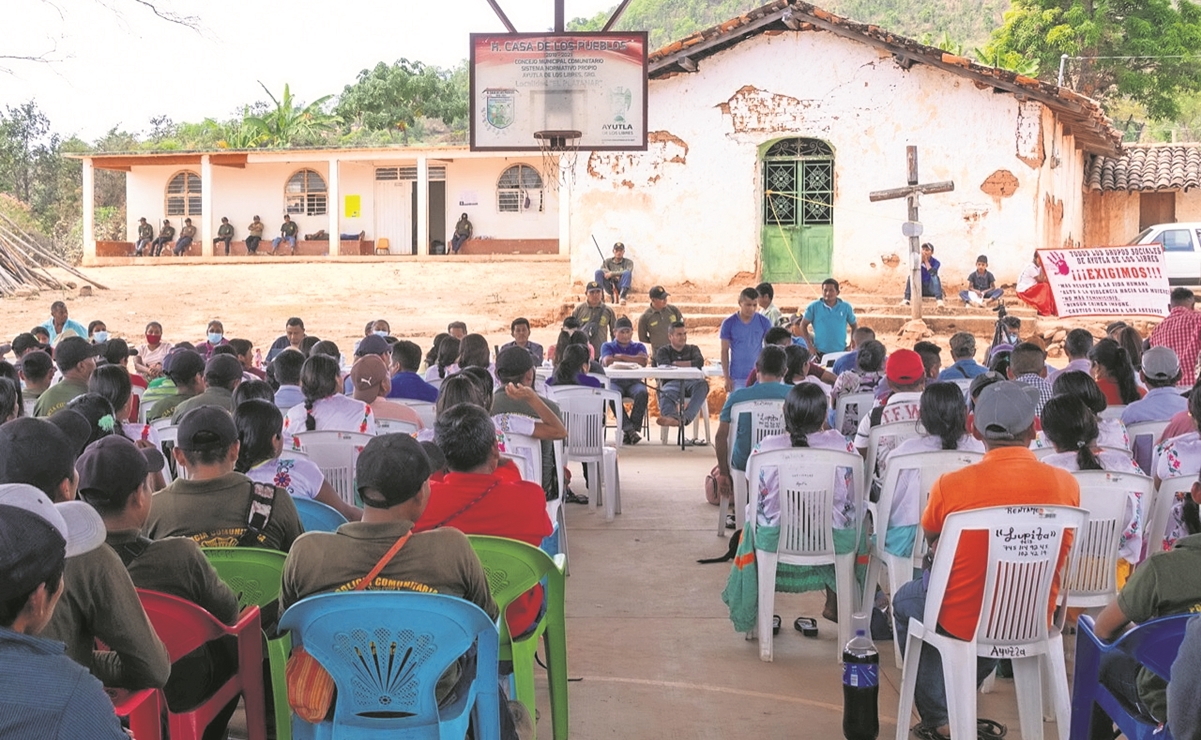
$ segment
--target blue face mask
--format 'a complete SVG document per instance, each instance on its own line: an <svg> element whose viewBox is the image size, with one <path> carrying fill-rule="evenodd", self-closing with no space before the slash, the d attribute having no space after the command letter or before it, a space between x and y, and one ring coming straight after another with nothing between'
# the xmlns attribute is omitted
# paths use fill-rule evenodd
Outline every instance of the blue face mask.
<svg viewBox="0 0 1201 740"><path fill-rule="evenodd" d="M375 332L374 330L373 334L382 338L386 338L388 336L388 332L380 330L376 330Z"/></svg>
<svg viewBox="0 0 1201 740"><path fill-rule="evenodd" d="M217 332L209 332L207 335L208 342L213 345L219 344L222 340L224 334Z"/></svg>
<svg viewBox="0 0 1201 740"><path fill-rule="evenodd" d="M93 333L93 343L102 343L108 341L109 335L107 331L97 331Z"/></svg>

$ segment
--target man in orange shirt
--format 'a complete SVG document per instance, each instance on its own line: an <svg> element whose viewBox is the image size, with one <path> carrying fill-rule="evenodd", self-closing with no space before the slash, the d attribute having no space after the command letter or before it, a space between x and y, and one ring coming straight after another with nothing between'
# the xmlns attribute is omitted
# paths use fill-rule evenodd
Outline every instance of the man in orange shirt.
<svg viewBox="0 0 1201 740"><path fill-rule="evenodd" d="M984 442L987 451L981 462L942 476L933 486L921 523L933 551L949 514L957 512L1003 505L1080 505L1079 486L1069 472L1039 462L1028 448L1035 435L1035 410L1038 399L1037 390L1012 381L1001 381L985 387L976 401L973 434ZM939 615L938 628L953 637L968 641L976 631L983 595L987 554L987 533L966 532L959 543ZM915 703L922 721L914 731L921 738L947 737L949 729L943 670L938 650L924 644L918 670ZM893 599L896 638L904 650L910 618L923 619L928 581L928 573L898 589ZM976 686L995 668L995 659L977 658ZM1050 611L1056 602L1059 582L1058 575L1051 591ZM1071 542L1065 540L1060 566ZM953 681L967 680L966 676L950 676Z"/></svg>

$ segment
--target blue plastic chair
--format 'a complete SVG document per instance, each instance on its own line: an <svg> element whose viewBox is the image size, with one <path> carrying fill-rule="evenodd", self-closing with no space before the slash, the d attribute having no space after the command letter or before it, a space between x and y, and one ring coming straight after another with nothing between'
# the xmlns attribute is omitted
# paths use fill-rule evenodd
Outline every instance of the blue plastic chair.
<svg viewBox="0 0 1201 740"><path fill-rule="evenodd" d="M302 523L306 532L333 532L340 526L348 521L341 513L332 507L313 499L294 497L293 500Z"/></svg>
<svg viewBox="0 0 1201 740"><path fill-rule="evenodd" d="M337 687L333 719L313 726L293 715L292 728L294 738L372 738L385 737L463 739L470 723L478 740L499 740L498 626L478 606L457 597L421 593L377 591L315 595L292 605L280 620L280 630L290 630L294 646L302 645L330 673ZM475 644L476 662L467 690L441 709L435 699L435 684L446 669Z"/></svg>
<svg viewBox="0 0 1201 740"><path fill-rule="evenodd" d="M1129 654L1139 663L1165 679L1170 678L1171 667L1183 640L1187 623L1196 614L1181 614L1149 621L1130 630L1113 643L1105 643L1095 635L1093 618L1083 614L1078 621L1072 702L1071 739L1076 740L1088 740L1093 704L1098 705L1113 721L1128 740L1172 740L1170 730L1156 734L1156 726L1143 718L1131 715L1099 680L1100 661L1105 654L1118 651Z"/></svg>

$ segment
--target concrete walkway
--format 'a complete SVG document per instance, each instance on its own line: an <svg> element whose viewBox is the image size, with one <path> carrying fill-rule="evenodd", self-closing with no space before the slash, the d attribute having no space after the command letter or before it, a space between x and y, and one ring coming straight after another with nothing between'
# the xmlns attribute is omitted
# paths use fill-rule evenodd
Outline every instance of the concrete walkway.
<svg viewBox="0 0 1201 740"><path fill-rule="evenodd" d="M841 738L841 667L836 659L837 626L820 619L823 594L777 594L775 611L784 623L775 641L773 663L760 662L757 644L734 632L720 595L729 573L729 564L697 565L696 559L724 554L729 540L715 536L717 509L704 501L703 478L715 463L712 446L682 450L660 444L657 439L621 449L622 512L611 524L595 506L568 505L567 516L572 572L567 582L567 621L570 675L581 680L571 683L571 736L576 739L625 738ZM880 738L894 736L900 671L894 666L891 643L881 643ZM1009 738L1020 737L1012 680L1002 679L993 693L979 696L979 713L1009 726ZM818 617L819 638L805 638L791 626L798 615ZM540 737L549 737L550 727L544 680L539 679ZM582 490L582 478L574 465L576 491ZM1047 738L1055 735L1054 725L1045 725Z"/></svg>

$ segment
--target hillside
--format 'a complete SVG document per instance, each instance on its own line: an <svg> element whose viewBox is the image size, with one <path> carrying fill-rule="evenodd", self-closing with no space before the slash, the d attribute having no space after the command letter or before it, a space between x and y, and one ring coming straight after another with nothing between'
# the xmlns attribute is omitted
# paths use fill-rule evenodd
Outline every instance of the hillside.
<svg viewBox="0 0 1201 740"><path fill-rule="evenodd" d="M1003 12L1009 8L1009 0L826 0L817 4L831 11L858 21L874 24L913 38L937 44L946 38L968 50L986 43L992 31L1001 25ZM650 49L656 48L764 4L762 0L633 0L617 25L617 30L647 30L650 34ZM570 26L573 30L601 30L611 10L591 18L574 20Z"/></svg>

